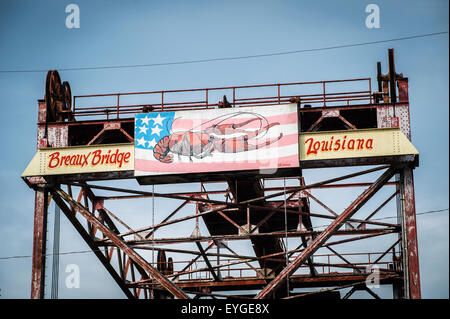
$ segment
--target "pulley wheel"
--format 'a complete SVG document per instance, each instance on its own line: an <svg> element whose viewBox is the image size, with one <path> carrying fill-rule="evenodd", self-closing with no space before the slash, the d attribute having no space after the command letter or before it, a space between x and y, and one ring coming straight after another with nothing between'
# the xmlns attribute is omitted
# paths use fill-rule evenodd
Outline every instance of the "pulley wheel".
<svg viewBox="0 0 450 319"><path fill-rule="evenodd" d="M166 256L165 251L160 250L159 252L158 250L157 263L157 268L160 272L164 272L167 268L166 261Z"/></svg>
<svg viewBox="0 0 450 319"><path fill-rule="evenodd" d="M53 122L57 120L57 113L58 105L62 100L62 89L61 80L59 74L56 70L51 70L47 72L46 83L46 87L45 96L47 108L47 122Z"/></svg>
<svg viewBox="0 0 450 319"><path fill-rule="evenodd" d="M70 121L74 121L74 117L72 111L72 98L71 89L68 81L64 81L62 85L63 91L63 97L64 103L63 107L64 111L70 111L64 114L64 118L66 118Z"/></svg>
<svg viewBox="0 0 450 319"><path fill-rule="evenodd" d="M170 257L168 258L167 267L167 274L171 275L172 274L173 274L174 267L173 265L173 261L172 257Z"/></svg>

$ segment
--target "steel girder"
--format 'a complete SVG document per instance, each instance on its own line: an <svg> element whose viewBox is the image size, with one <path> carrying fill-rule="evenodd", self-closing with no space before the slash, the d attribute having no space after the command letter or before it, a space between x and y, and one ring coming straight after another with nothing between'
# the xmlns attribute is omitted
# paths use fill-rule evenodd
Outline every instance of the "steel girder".
<svg viewBox="0 0 450 319"><path fill-rule="evenodd" d="M133 229L104 207L103 202L107 197L96 197L91 190L96 188L129 193L145 197L158 195L167 196L161 194L84 184L76 184L82 188L76 201L71 195L71 186L68 184L69 194L65 192L59 187L50 187L46 190L52 194L55 201L105 267L128 298L138 298L140 289L147 293L147 288L166 290L178 298L186 298L188 293L205 293L204 290L184 291L179 287L200 287L206 283L185 282L173 283L180 275L193 273L187 268L201 256L205 261L211 256L237 257L236 261L228 264L245 264L261 275L249 262L261 259L275 260L286 255L285 251L265 256L256 257L239 255L235 253L231 255L207 252L216 241L227 236L206 236L194 238L196 243L212 240L211 244L198 252L183 250L178 252L193 253L197 256L182 270L170 275L164 274L151 266L147 261L133 250L138 249L145 249L145 244L150 242L154 244L166 242L160 239L149 238L154 230L169 224L200 217L198 214L173 220L168 220L190 201L200 203L205 202L220 207L203 213L219 213L220 210L235 209L243 205L250 205L258 200L248 200L244 203L214 201L201 196L173 195L177 200L183 200L182 204L159 224L139 229ZM291 275L306 261L310 259L309 267L331 266L331 264L315 263L309 258L319 247L326 247L342 260L344 264L334 264L335 267L358 270L359 268L336 251L331 246L381 235L397 232L396 224L384 223L370 220L388 201L384 202L364 220L350 218L361 206L383 186L392 184L389 180L399 169L391 167L383 166L316 183L289 189L290 195L309 194L308 190L315 187L320 188L332 187L334 182L384 169L387 171L374 183L361 183L370 187L362 194L340 215L333 212L331 216L311 213L311 215L333 221L324 231L311 230L289 231L288 236L293 237L314 235L315 239L303 248L298 247L287 252L290 257L299 254L272 280L263 276L252 281L266 285L256 298L266 298L282 285L284 280ZM207 285L210 289L234 287L234 283L223 279L217 275L220 268L227 267L226 263L214 266L209 262L203 270L212 274L215 280ZM283 232L272 232L268 234L250 233L229 236L229 239L242 239L254 236L283 236ZM340 226L344 225L351 221L363 225L374 225L382 228L363 229L358 227L348 230L338 230ZM362 235L357 237L327 243L326 240L333 235L340 234ZM111 254L117 249L119 261L119 272L115 270L111 263ZM121 234L110 218L115 219L128 230ZM75 216L77 213L88 221L88 230L84 228ZM279 204L273 204L267 220L279 209L284 210ZM81 204L82 197L91 199L92 205L92 213L87 204ZM130 266L133 273L133 281L126 280L126 272ZM134 274L135 267L141 274L141 280L135 280ZM102 240L94 237L97 229L105 236ZM376 260L375 264L394 247L395 243ZM331 212L331 209L315 197L311 197ZM123 237L135 234L135 240L127 240ZM180 243L189 241L193 238L179 238ZM298 210L286 209L291 214L296 213L300 215ZM323 278L311 276L311 280L321 281ZM258 205L251 205L256 212L260 209ZM397 283L399 278L397 274L393 282ZM94 216L95 211L99 211L99 217ZM178 251L175 249L165 249L169 251ZM104 246L105 254L100 250ZM265 198L274 197L268 194ZM385 278L392 276L387 273ZM123 261L120 253L123 252ZM336 187L343 187L343 184Z"/></svg>
<svg viewBox="0 0 450 319"><path fill-rule="evenodd" d="M92 214L82 205L58 187L55 188L52 193L57 203L63 211L69 213L68 207L61 201L64 200L72 206L74 210L78 212L94 227L101 231L103 235L113 242L117 247L117 248L122 250L132 261L138 265L154 278L166 289L176 297L180 299L188 299L189 297L181 290L156 269L152 267L149 263L131 248L109 228L107 227L98 219Z"/></svg>
<svg viewBox="0 0 450 319"><path fill-rule="evenodd" d="M334 232L362 207L381 187L393 177L396 172L395 168L390 167L367 189L318 236L314 239L310 245L305 248L290 264L261 291L257 294L256 299L261 299L269 297L286 279L289 275L296 271L300 265L306 261L324 242L332 236Z"/></svg>

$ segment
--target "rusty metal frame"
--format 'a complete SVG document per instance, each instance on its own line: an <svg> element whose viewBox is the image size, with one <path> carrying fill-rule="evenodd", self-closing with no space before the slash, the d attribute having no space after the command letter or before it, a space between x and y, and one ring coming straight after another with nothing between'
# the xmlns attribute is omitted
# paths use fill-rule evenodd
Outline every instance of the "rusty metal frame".
<svg viewBox="0 0 450 319"><path fill-rule="evenodd" d="M111 256L108 250L106 250L106 257L99 249L92 238L92 237L75 217L75 210L68 207L57 194L54 198L56 203L61 209L65 215L75 228L82 237L86 243L91 249L108 272L124 293L128 298L135 298L135 297L124 284L121 277L112 266L110 263ZM112 253L113 249L112 247L111 251Z"/></svg>
<svg viewBox="0 0 450 319"><path fill-rule="evenodd" d="M80 188L78 198L74 199L59 187L49 188L52 197L97 256L119 286L129 298L138 298L142 289L148 297L149 288L156 289L164 288L174 294L181 290L176 283L173 287L164 280L175 279L181 275L191 274L207 270L213 275L213 281L219 288L221 279L217 275L217 270L232 265L245 264L257 274L257 278L263 279L268 282L250 262L260 259L276 260L277 256L285 252L259 257L241 256L230 250L233 254L224 254L206 253L215 244L210 244L206 249L202 249L198 252L183 250L177 252L196 254L192 262L202 256L206 262L210 256L220 256L224 258L236 257L235 261L214 266L207 262L207 267L200 268L194 271L187 271L188 266L183 270L172 275L159 277L160 281L155 282L155 272L151 272L142 260L129 250L146 249L145 243L153 243L171 242L163 239L153 238L149 239L151 232L166 225L199 217L197 214L168 221L189 202L206 203L220 205L218 209L214 209L205 213L233 210L243 206L250 206L256 212L264 208L251 203L257 202L260 198L239 202L224 202L188 193L183 195L155 193L107 187L108 191L125 192L131 194L139 194L139 198L152 196L182 200L181 204L160 223L152 226L139 229L133 229L124 221L114 214L104 206L104 201L110 199L118 199L114 196L106 197L93 195L93 189L105 189L105 187L86 183L67 183L70 194L74 185ZM290 193L286 203L291 203L297 200L289 200L294 196L299 196L300 192L311 195L308 191L313 188L333 187L332 183L374 172L387 168L382 166L308 185L293 187L286 191ZM365 222L385 228L367 230L339 231L335 234L361 234L364 236L329 243L322 246L331 249L330 245L335 245L345 242L396 232L397 225L366 220L355 219L354 222ZM200 245L201 241L224 239L247 239L253 236L280 236L284 232L274 232L266 234L254 234L245 232L232 236L204 236L200 238L195 238L195 243ZM313 235L319 238L323 231L303 231L289 232L289 237L297 237L307 235ZM117 253L119 270L115 271L111 264L111 255L115 249ZM337 213L332 216L311 213L311 216L321 217L336 223ZM265 220L269 220L273 213L282 210L280 202L271 207L272 211ZM336 184L336 188L366 185L371 183ZM87 222L86 230L74 216L76 214L83 216ZM306 251L308 247L298 248L288 251L289 256ZM111 220L114 219L125 228L126 232L120 233ZM130 267L133 278L132 283L127 284L126 273ZM93 239L98 229L104 234L104 239ZM134 272L136 268L141 274L141 279L136 281ZM327 267L348 267L344 264L328 264ZM281 192L277 192L263 197L272 198L279 196ZM135 240L126 240L123 236L136 235ZM325 265L318 263L310 263L311 267L320 267ZM176 295L177 299L187 296L185 292ZM133 199L135 195L119 197L122 199ZM345 259L341 257L350 267L357 268ZM287 209L290 214L296 213L300 215L298 211ZM180 242L189 241L189 238L179 238ZM151 231L145 235L141 235L144 230ZM93 211L89 212L89 200ZM178 251L166 247L166 251ZM101 247L105 248L105 253L101 253ZM92 213L96 211L99 213L97 217ZM384 184L397 185L390 182ZM188 291L195 294L197 291ZM321 201L314 197L320 204ZM154 246L147 249L155 249ZM83 198L85 203L81 204ZM381 207L386 204L382 202ZM274 190L277 188L268 188ZM382 208L378 207L376 211Z"/></svg>
<svg viewBox="0 0 450 319"><path fill-rule="evenodd" d="M118 249L120 248L127 256L158 281L161 285L178 298L183 299L187 299L188 297L182 290L177 287L162 274L157 270L148 264L143 258L124 243L123 240L101 222L82 205L78 202L74 200L66 193L56 186L52 193L53 197L62 210L67 211L67 206L64 205L63 200L73 205L74 209L82 215L90 223L98 229L116 245Z"/></svg>
<svg viewBox="0 0 450 319"><path fill-rule="evenodd" d="M77 117L106 117L106 121L110 119L110 114L115 114L117 120L122 115L132 114L148 110L155 111L172 111L178 109L193 110L197 109L218 107L221 101L211 102L210 92L231 93L232 97L231 105L234 107L241 107L259 105L274 105L282 103L289 103L294 98L290 95L283 95L280 89L286 89L290 87L316 87L317 93L309 94L298 94L294 96L301 102L299 103L310 104L326 108L331 107L329 103L339 103L345 106L349 106L352 103L356 102L360 104L364 101L368 104L372 104L372 91L371 78L359 78L353 79L300 82L268 84L189 89L157 91L133 92L112 93L108 94L80 95L73 97L73 114ZM344 83L348 84L361 83L365 85L367 89L362 91L332 92L326 92L326 86L337 83ZM120 105L120 97L127 96L157 96L160 102L151 104L147 103L129 105ZM97 99L100 98L116 98L116 105L98 106L81 106L76 102L82 100ZM205 96L204 100L177 102L167 102L167 96L172 95L184 96L188 93L193 93L195 92ZM238 92L248 91L248 89L259 89L265 92L251 98L237 96ZM276 95L274 95L274 90L276 90Z"/></svg>
<svg viewBox="0 0 450 319"><path fill-rule="evenodd" d="M114 248L119 252L125 246L118 246L118 242L99 225L104 223L108 224L109 228L115 231L114 235L126 246L131 249L146 249L145 244L153 244L173 241L173 238L167 240L155 238L149 239L150 232L145 236L139 234L145 231L153 231L168 224L172 224L199 217L197 214L169 221L167 221L189 202L206 203L212 203L221 207L204 213L218 212L222 210L233 210L243 205L250 206L257 211L263 208L256 205L250 205L259 199L245 201L241 203L223 202L200 196L191 196L194 194L186 194L182 196L174 194L169 194L168 198L173 198L184 202L165 218L163 222L152 226L139 229L133 229L109 210L104 207L104 200L109 198L99 197L93 194L92 189L105 189L132 194L139 193L141 197L166 197L166 194L155 193L100 186L83 183L68 183L69 190L74 185L80 187L80 192L77 200L72 199L69 195L58 188L52 192L56 202L61 206L63 212L68 213L68 208L63 201L67 202L75 210L83 214L89 222L87 227L91 232L85 231L87 237L91 240L97 230L105 231L106 239L100 239L90 243L98 252L100 247L105 247L106 251L112 252L107 247ZM175 279L181 275L191 274L207 270L213 275L213 281L218 285L221 280L217 275L216 270L232 265L246 264L258 274L260 278L261 274L249 262L253 260L264 259L276 260L276 256L284 254L284 252L261 257L241 256L235 253L233 255L209 253L205 252L214 245L210 244L206 249L201 248L199 252L166 248L166 251L189 253L197 255L192 261L202 256L208 266L192 271L186 271L187 267L180 272L169 275L166 279L170 278ZM143 289L147 293L148 287L156 290L159 285L171 291L180 287L169 289L169 285L163 286L161 282L157 283L149 276L142 276L141 280L135 280L130 284L124 284L124 268L128 267L133 255L123 253L129 257L127 262L121 261L118 254L120 268L118 273L110 272L113 277L122 289L129 292L129 287L134 290L133 298L139 297L136 289ZM366 220L355 219L354 222L364 222L385 227L380 229L344 231L339 231L335 234L365 234L355 239L349 239L333 242L322 246L332 250L329 246L341 243L395 232L397 225ZM290 188L289 199L303 191L307 194L311 195L307 190L316 187L334 186L327 184L388 168L383 166L355 173L308 185ZM201 241L217 240L221 238L236 239L240 240L247 239L251 236L281 236L283 232L276 232L265 234L254 234L245 232L234 236L204 236L200 238L195 238L195 243L199 245ZM237 257L236 261L215 266L208 261L208 256ZM298 231L289 233L289 237L295 237L314 234L316 238L325 232L318 231ZM84 208L88 206L87 197L91 200L93 210L99 211L98 223L94 221L95 217ZM127 232L121 233L114 226L108 216L110 216L126 228ZM322 217L335 223L337 219L336 213L331 216L311 213L311 216ZM336 187L343 187L367 185L374 185L369 183L351 183L349 184L337 184ZM308 247L302 249L295 248L287 253L291 256L298 252L303 253ZM358 267L349 262L342 256L333 250L333 253L339 255L351 269ZM272 213L267 215L266 222L281 206L279 202L273 208ZM139 238L132 240L124 240L124 236L135 235ZM328 264L328 266L346 268L345 264ZM276 197L279 193L264 196L263 198ZM86 201L84 207L79 203L83 197ZM187 241L191 238L178 238L179 242ZM309 265L319 267L325 264L312 263ZM136 198L132 195L119 198L128 199ZM134 264L139 264L142 273L143 265L133 260ZM386 180L385 184L396 185ZM106 258L105 267L110 259ZM288 209L290 213L299 213ZM147 249L156 249L149 246ZM117 199L114 195L110 198ZM320 204L321 201L314 197ZM147 273L150 274L147 268Z"/></svg>
<svg viewBox="0 0 450 319"><path fill-rule="evenodd" d="M364 289L374 298L380 297L362 284L367 276L361 269L374 264L380 267L380 283L393 286L394 297L421 298L415 215L413 169L419 163L415 156L382 157L303 162L298 176L283 178L261 178L250 197L239 199L238 180L200 181L200 191L186 190L168 193L161 193L92 184L89 181L134 178L132 171L107 173L64 175L23 179L35 192L35 209L31 297L44 298L46 223L49 201L53 199L128 298L181 298L208 296L214 298L232 297L220 292L237 289L260 290L254 298L260 299L275 296L288 299L311 295L309 292L291 295L288 288L326 287L317 293L351 288L346 297L350 297L355 290ZM389 121L392 116L400 118L400 129L410 138L409 112L407 79L395 74L393 52L389 51L389 75L382 75L379 64L378 86L385 91L382 102L377 91L374 96L370 78L329 81L300 82L163 91L133 92L75 96L72 103L74 116L86 120L47 124L45 120L45 100L39 100L38 148L70 146L67 138L71 129L80 131L89 126L97 128L85 136L89 144L100 143L106 130L116 130L130 142L133 138L130 129L133 119L126 116L141 112L205 109L219 107L243 107L297 103L300 116L310 116L304 131L316 129L325 117L335 117L341 120L347 129L358 129L358 122L341 115L341 111L350 110L376 114L376 127L389 127L396 121ZM171 212L165 211L158 223L133 227L104 204L109 201L143 199L170 199L179 203ZM329 202L311 193L315 189L362 188L368 188L339 215ZM306 185L301 172L310 168L360 166L361 164L375 167ZM339 252L339 245L386 235L397 238L381 251L346 253ZM229 244L221 244L227 251L210 251L224 240L247 243L263 242L266 238L280 246L275 251L241 254L232 249ZM368 200L384 186L392 186L396 189L373 210L362 218L353 217ZM150 251L165 252L182 255L186 260L176 259L176 268L171 272L160 262L150 262L142 255ZM182 225L194 221L196 227L190 236L155 237L155 232L171 225ZM199 234L198 229L199 221L211 217L231 230L226 234ZM397 199L398 217L397 223L389 223L373 218L395 198ZM280 221L281 216L298 220L298 229L271 229L259 232L263 226ZM329 85L336 84L364 84L367 89L330 92ZM131 105L124 103L126 96L156 97L157 102ZM384 171L376 181L350 182L344 180ZM100 98L115 98L116 105L89 105L90 101ZM292 178L298 186L265 185L267 181L284 182ZM225 101L213 101L214 94L227 94L232 96L228 105ZM195 99L171 100L173 96L184 96L191 93L203 96ZM297 241L293 248L280 245L279 238ZM209 183L222 183L223 189L206 190ZM189 214L174 218L176 214L186 213L189 204L195 204L195 210ZM311 210L310 200L327 213ZM316 91L305 93L301 89L314 86ZM395 92L395 80L399 86L399 99ZM277 266L272 269L264 266L270 262ZM290 88L297 90L293 95L285 92ZM178 247L188 242L194 248ZM78 195L72 194L72 188L79 188ZM326 258L325 262L318 262L315 257ZM223 200L215 199L218 195L225 196ZM234 218L240 213L241 223ZM97 190L103 192L101 196L94 194ZM259 218L252 226L251 219ZM310 220L321 221L319 226ZM322 247L328 254L319 253ZM333 238L346 235L344 239ZM103 238L95 237L98 232ZM396 174L396 181L390 180Z"/></svg>
<svg viewBox="0 0 450 319"><path fill-rule="evenodd" d="M327 239L331 237L343 223L360 209L365 203L369 199L395 174L396 170L393 168L388 168L386 172L364 192L335 220L326 228L326 230L316 237L308 247L299 255L273 280L261 291L257 294L256 299L261 299L269 297L283 282L290 275L310 256L318 249L320 245L324 243Z"/></svg>
<svg viewBox="0 0 450 319"><path fill-rule="evenodd" d="M245 264L256 273L254 281L265 287L262 292L267 291L276 282L283 283L280 274L272 280L248 262L265 259L275 260L286 252L257 257L239 255L231 250L232 254L206 252L213 246L215 241L220 239L243 240L256 236L283 236L285 232L274 232L261 234L244 232L228 236L204 236L193 238L150 238L155 229L203 216L196 214L176 219L170 219L189 203L204 203L213 205L217 208L199 214L219 213L221 211L233 211L240 207L251 207L256 212L266 208L253 204L261 200L260 198L238 202L219 201L192 193L180 193L164 194L81 183L68 182L67 187L71 195L73 186L81 188L77 200L59 187L52 187L48 189L52 197L97 256L119 286L130 299L142 297L141 290L148 297L154 289L166 289L178 298L187 297L187 293L197 295L206 292L189 289L179 294L186 282L177 280L180 275L186 275L209 271L213 280L208 282L209 289L220 289L224 284L235 285L217 276L219 270L234 265ZM315 230L289 231L288 237L314 236L315 240L333 235L355 235L351 238L329 242L322 241L318 246L329 249L343 260L344 264L321 263L307 262L308 267L326 267L359 269L359 267L348 260L330 246L398 232L401 225L370 220L373 216L400 192L396 191L385 200L365 219L356 219L350 218L362 204L357 200L350 206L355 208L349 210L345 219L310 193L310 189L319 188L326 189L369 186L372 191L363 193L360 197L366 201L380 188L384 185L399 186L398 182L392 182L386 177L374 183L341 183L344 180L383 170L387 171L381 176L391 176L400 171L385 165L358 172L307 185L303 184L297 187L291 187L282 192L276 187L268 187L270 194L263 197L264 199L275 198L282 193L290 193L286 203L291 204L297 201L294 196L300 197L301 193L314 200L326 210L335 213L329 215L310 213L310 216L330 221L332 225L342 225L349 221L381 227L368 229L357 227L350 230L324 231ZM131 228L128 224L105 207L104 200L148 198L153 196L183 201L158 224L138 229ZM169 251L195 255L190 264L203 257L207 266L189 271L189 264L181 271L176 272L172 275L162 275L157 278L157 270L152 271L149 264L138 257L134 250L145 249L161 250L155 244L193 241L200 246L203 241L213 241L206 249L201 249L197 252L184 249L163 248ZM310 245L295 248L287 252L290 257L300 254L281 273L294 269L292 265L298 266L297 258L307 261L311 255L312 241ZM215 266L206 260L214 255L223 258L235 257L234 261ZM284 211L283 202L271 201L275 204L268 208L270 213L266 215L265 221L269 221L275 211ZM95 196L93 189L105 190L129 194L124 196ZM117 253L119 271L114 270L111 264L111 255L115 249ZM86 230L75 217L75 213L87 220ZM115 220L127 230L121 233L115 226L111 219ZM389 253L397 242L387 250L382 252L375 264ZM99 230L104 234L104 239L93 239L95 234ZM132 281L126 281L126 275L129 268L133 276ZM303 215L298 210L286 209L289 214ZM135 278L135 268L141 273L141 279ZM135 235L135 239L127 240L125 236ZM310 273L310 278L315 278L314 273ZM216 192L226 194L227 190ZM299 277L294 274L290 279ZM202 193L208 193L204 187ZM93 215L96 210L99 216ZM105 253L100 252L103 246ZM211 296L216 295L209 290ZM84 198L85 204L80 204ZM92 212L88 211L92 206Z"/></svg>

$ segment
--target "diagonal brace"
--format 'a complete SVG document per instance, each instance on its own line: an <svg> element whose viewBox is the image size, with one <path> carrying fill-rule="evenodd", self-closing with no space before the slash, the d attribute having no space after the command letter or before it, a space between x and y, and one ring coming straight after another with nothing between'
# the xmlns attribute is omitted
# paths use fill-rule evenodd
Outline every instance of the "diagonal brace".
<svg viewBox="0 0 450 319"><path fill-rule="evenodd" d="M343 223L350 218L395 174L397 170L391 166L368 188L340 215L319 235L286 267L263 289L256 295L255 299L261 299L268 298L277 289L282 285L287 278L297 270L299 266L305 262L313 253L341 227Z"/></svg>
<svg viewBox="0 0 450 319"><path fill-rule="evenodd" d="M195 242L206 264L215 281L221 281L220 274L216 274L216 272L214 271L212 266L207 256L206 255L204 250L200 242L198 241Z"/></svg>
<svg viewBox="0 0 450 319"><path fill-rule="evenodd" d="M189 297L179 288L175 285L157 270L148 264L142 257L126 244L115 234L99 221L96 217L91 214L79 203L74 200L57 186L53 192L61 197L69 203L73 204L74 208L107 237L132 260L146 271L162 285L166 289L176 297L182 299L189 299Z"/></svg>
<svg viewBox="0 0 450 319"><path fill-rule="evenodd" d="M91 237L75 216L73 208L69 208L59 196L53 196L54 201L60 208L84 240L107 270L115 281L119 286L126 296L131 299L135 297L129 290L124 283L121 277L117 273L114 268L110 263L110 259L106 256L100 251Z"/></svg>

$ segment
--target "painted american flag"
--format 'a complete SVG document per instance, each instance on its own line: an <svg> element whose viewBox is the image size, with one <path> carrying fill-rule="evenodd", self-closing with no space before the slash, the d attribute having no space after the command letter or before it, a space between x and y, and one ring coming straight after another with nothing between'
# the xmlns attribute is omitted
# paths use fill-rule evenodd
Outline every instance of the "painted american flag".
<svg viewBox="0 0 450 319"><path fill-rule="evenodd" d="M229 108L189 111L161 112L142 113L135 116L135 176L142 176L231 171L256 170L264 171L285 168L299 167L298 140L298 120L296 104L281 104L283 105L239 108Z"/></svg>

